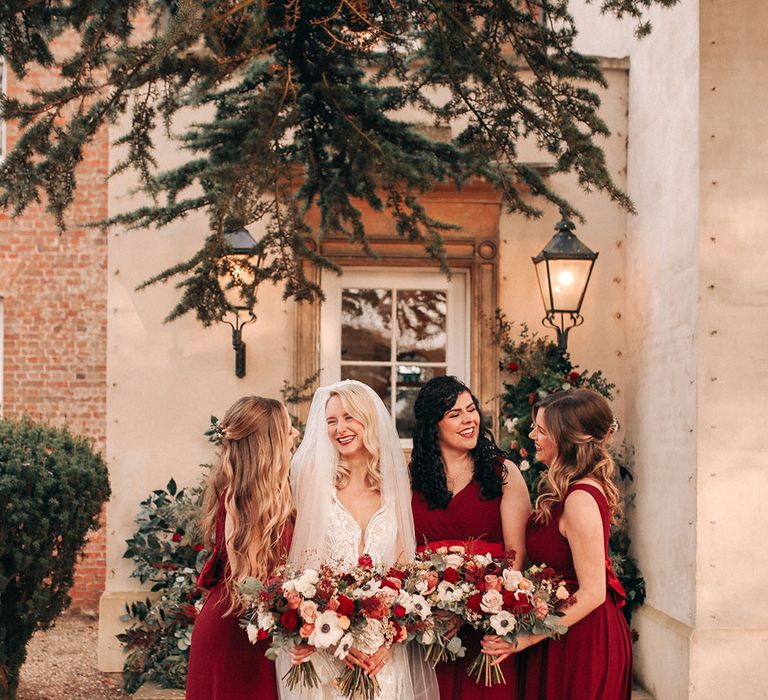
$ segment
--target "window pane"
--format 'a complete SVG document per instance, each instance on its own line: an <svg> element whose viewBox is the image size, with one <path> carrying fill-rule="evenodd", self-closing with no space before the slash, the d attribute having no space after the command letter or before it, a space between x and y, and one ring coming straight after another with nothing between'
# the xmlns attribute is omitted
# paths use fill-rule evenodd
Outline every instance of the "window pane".
<svg viewBox="0 0 768 700"><path fill-rule="evenodd" d="M421 387L434 376L445 376L447 370L443 367L421 367L414 365L407 365L397 364L396 410L396 422L398 433L401 438L411 438L415 422L413 414L413 405Z"/></svg>
<svg viewBox="0 0 768 700"><path fill-rule="evenodd" d="M341 365L341 379L353 379L364 383L371 387L381 398L390 414L391 412L391 395L390 391L391 383L391 371L390 366L349 366Z"/></svg>
<svg viewBox="0 0 768 700"><path fill-rule="evenodd" d="M341 360L390 361L392 319L392 308L391 291L384 289L373 289L352 288L342 290L341 339Z"/></svg>
<svg viewBox="0 0 768 700"><path fill-rule="evenodd" d="M427 290L402 290L398 292L397 312L398 326L397 349L397 360L405 362L446 362L446 325L447 295L445 291Z"/></svg>

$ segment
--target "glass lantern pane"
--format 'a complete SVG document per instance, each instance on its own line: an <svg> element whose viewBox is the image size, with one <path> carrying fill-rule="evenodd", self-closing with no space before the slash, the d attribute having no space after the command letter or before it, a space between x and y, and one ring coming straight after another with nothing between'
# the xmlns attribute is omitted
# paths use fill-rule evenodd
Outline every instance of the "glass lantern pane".
<svg viewBox="0 0 768 700"><path fill-rule="evenodd" d="M381 398L390 414L391 412L391 370L390 366L341 365L341 379L353 379L364 383L371 387Z"/></svg>
<svg viewBox="0 0 768 700"><path fill-rule="evenodd" d="M588 280L588 276L593 262L589 260L550 260L549 265L554 305L554 310L566 312L578 312L583 294Z"/></svg>
<svg viewBox="0 0 768 700"><path fill-rule="evenodd" d="M442 290L398 290L397 313L398 332L397 339L397 360L405 362L446 362L446 329L447 293Z"/></svg>
<svg viewBox="0 0 768 700"><path fill-rule="evenodd" d="M411 439L415 422L413 408L417 395L426 382L436 376L446 376L446 367L425 367L416 365L398 364L397 369L396 402L396 424L399 437Z"/></svg>
<svg viewBox="0 0 768 700"><path fill-rule="evenodd" d="M547 271L547 264L546 260L541 260L535 264L535 267L539 289L542 299L544 307L547 312L551 311L551 302L549 294Z"/></svg>
<svg viewBox="0 0 768 700"><path fill-rule="evenodd" d="M382 289L373 289L351 288L342 290L341 337L341 359L359 361L389 361L391 350L392 314L392 294L390 290Z"/></svg>

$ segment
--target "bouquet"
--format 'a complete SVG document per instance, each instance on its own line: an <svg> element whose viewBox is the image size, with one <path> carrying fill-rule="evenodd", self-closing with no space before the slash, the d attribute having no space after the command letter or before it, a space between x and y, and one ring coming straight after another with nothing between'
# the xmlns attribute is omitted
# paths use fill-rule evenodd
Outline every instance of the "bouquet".
<svg viewBox="0 0 768 700"><path fill-rule="evenodd" d="M318 569L294 572L285 567L265 583L250 579L240 589L249 604L242 622L252 643L273 636L267 657L275 660L279 651L303 643L327 650L340 660L344 660L352 646L369 653L383 646L405 641L407 633L403 620L406 615L404 608L396 603L402 583L398 576L385 574L374 568L369 555L363 555L351 571L342 571L325 564ZM344 668L334 683L345 697L373 700L379 692L378 680L356 665ZM297 686L318 687L320 680L310 658L303 663L293 666L283 679L291 690Z"/></svg>
<svg viewBox="0 0 768 700"><path fill-rule="evenodd" d="M453 661L464 656L466 650L459 636L447 637L452 615L460 611L458 604L459 596L455 594L451 583L452 573L444 558L450 554L448 548L441 548L436 552L423 552L417 560L402 568L407 572L398 602L404 606L407 612L405 621L409 640L413 640L425 647L425 659L433 668L442 661ZM448 571L448 582L443 576Z"/></svg>
<svg viewBox="0 0 768 700"><path fill-rule="evenodd" d="M494 634L513 644L519 637L542 634L552 638L567 632L567 628L559 622L563 609L573 601L563 581L556 577L553 569L543 566L531 566L524 573L504 564L494 561L487 564L483 580L474 584L475 590L465 601L463 618L467 623L487 634ZM481 652L468 669L468 673L478 684L482 679L486 687L496 683L506 683L500 666L492 664L494 658Z"/></svg>

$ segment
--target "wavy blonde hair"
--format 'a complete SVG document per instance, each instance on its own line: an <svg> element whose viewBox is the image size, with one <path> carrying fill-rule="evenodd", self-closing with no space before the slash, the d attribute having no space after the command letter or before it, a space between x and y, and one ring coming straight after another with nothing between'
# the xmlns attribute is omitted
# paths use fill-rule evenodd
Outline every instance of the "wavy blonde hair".
<svg viewBox="0 0 768 700"><path fill-rule="evenodd" d="M547 431L557 448L557 455L547 470L543 473L538 486L539 493L535 505L534 514L536 521L550 523L554 506L563 503L572 484L580 479L589 478L600 484L606 496L611 520L617 520L621 514L621 497L614 480L616 471L615 463L607 447L614 431L613 415L608 401L596 391L589 389L572 389L551 394L535 404L533 410L534 424L538 414L543 411L543 421Z"/></svg>
<svg viewBox="0 0 768 700"><path fill-rule="evenodd" d="M380 465L380 442L377 424L377 414L371 398L364 387L351 383L346 386L342 386L332 392L329 397L329 401L334 396L338 396L346 412L364 426L361 437L363 444L369 455L367 462L366 483L372 488L380 490L382 481ZM336 488L340 490L348 485L350 478L350 469L337 451L337 459L335 483Z"/></svg>
<svg viewBox="0 0 768 700"><path fill-rule="evenodd" d="M222 421L224 432L220 459L211 472L206 485L201 523L206 545L212 549L216 534L216 516L220 500L225 493L225 510L230 523L230 531L225 543L229 562L224 579L230 602L226 615L243 609L243 603L236 586L250 576L262 579L268 576L287 554L283 536L293 508L289 483L290 453L289 447L290 421L285 407L277 400L248 395L234 403L226 413ZM248 551L255 551L256 561L251 564Z"/></svg>

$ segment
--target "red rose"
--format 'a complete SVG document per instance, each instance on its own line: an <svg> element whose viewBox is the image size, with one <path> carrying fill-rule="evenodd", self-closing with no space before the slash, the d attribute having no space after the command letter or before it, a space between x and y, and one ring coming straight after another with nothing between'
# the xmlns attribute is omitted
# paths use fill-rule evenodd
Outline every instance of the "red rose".
<svg viewBox="0 0 768 700"><path fill-rule="evenodd" d="M551 579L555 574L555 570L550 567L545 567L540 573L540 577L544 580Z"/></svg>
<svg viewBox="0 0 768 700"><path fill-rule="evenodd" d="M198 552L202 551L204 547L203 546L202 544L197 544L194 546L194 550Z"/></svg>
<svg viewBox="0 0 768 700"><path fill-rule="evenodd" d="M257 639L258 641L262 641L266 639L269 635L268 631L263 629L259 629L257 633Z"/></svg>
<svg viewBox="0 0 768 700"><path fill-rule="evenodd" d="M479 614L482 612L481 607L481 603L483 597L481 593L477 593L472 596L468 599L466 603L466 607L472 611Z"/></svg>
<svg viewBox="0 0 768 700"><path fill-rule="evenodd" d="M367 568L372 566L373 562L371 556L368 554L362 554L358 559L358 565L362 566Z"/></svg>
<svg viewBox="0 0 768 700"><path fill-rule="evenodd" d="M460 575L457 569L451 567L447 567L443 573L443 580L451 583L455 583L460 580Z"/></svg>
<svg viewBox="0 0 768 700"><path fill-rule="evenodd" d="M519 369L519 365L517 362L511 361L507 364L507 370L511 372L515 372Z"/></svg>
<svg viewBox="0 0 768 700"><path fill-rule="evenodd" d="M508 609L511 612L518 615L525 614L531 611L533 607L525 593L521 591L515 591L509 598L507 593L504 594L504 604Z"/></svg>
<svg viewBox="0 0 768 700"><path fill-rule="evenodd" d="M501 568L499 564L495 562L492 562L485 566L485 573L488 575L501 575Z"/></svg>
<svg viewBox="0 0 768 700"><path fill-rule="evenodd" d="M385 578L381 583L382 588L386 587L394 590L399 591L402 587L402 583L400 579L394 578Z"/></svg>
<svg viewBox="0 0 768 700"><path fill-rule="evenodd" d="M394 606L393 610L394 616L403 618L406 614L406 610L404 606L398 604Z"/></svg>
<svg viewBox="0 0 768 700"><path fill-rule="evenodd" d="M175 532L172 536L172 541L177 543L181 541L182 539L182 534L178 532Z"/></svg>
<svg viewBox="0 0 768 700"><path fill-rule="evenodd" d="M397 569L392 566L385 575L389 578L398 578L402 583L407 577L407 573L403 571Z"/></svg>
<svg viewBox="0 0 768 700"><path fill-rule="evenodd" d="M336 611L340 615L350 617L354 614L354 602L348 597L343 595L339 595L337 600L338 604Z"/></svg>
<svg viewBox="0 0 768 700"><path fill-rule="evenodd" d="M573 371L568 374L568 379L571 383L575 383L579 380L581 376L579 372Z"/></svg>
<svg viewBox="0 0 768 700"><path fill-rule="evenodd" d="M295 631L297 629L299 621L299 617L297 611L294 609L289 609L281 615L280 621L282 626L287 630L291 632Z"/></svg>

